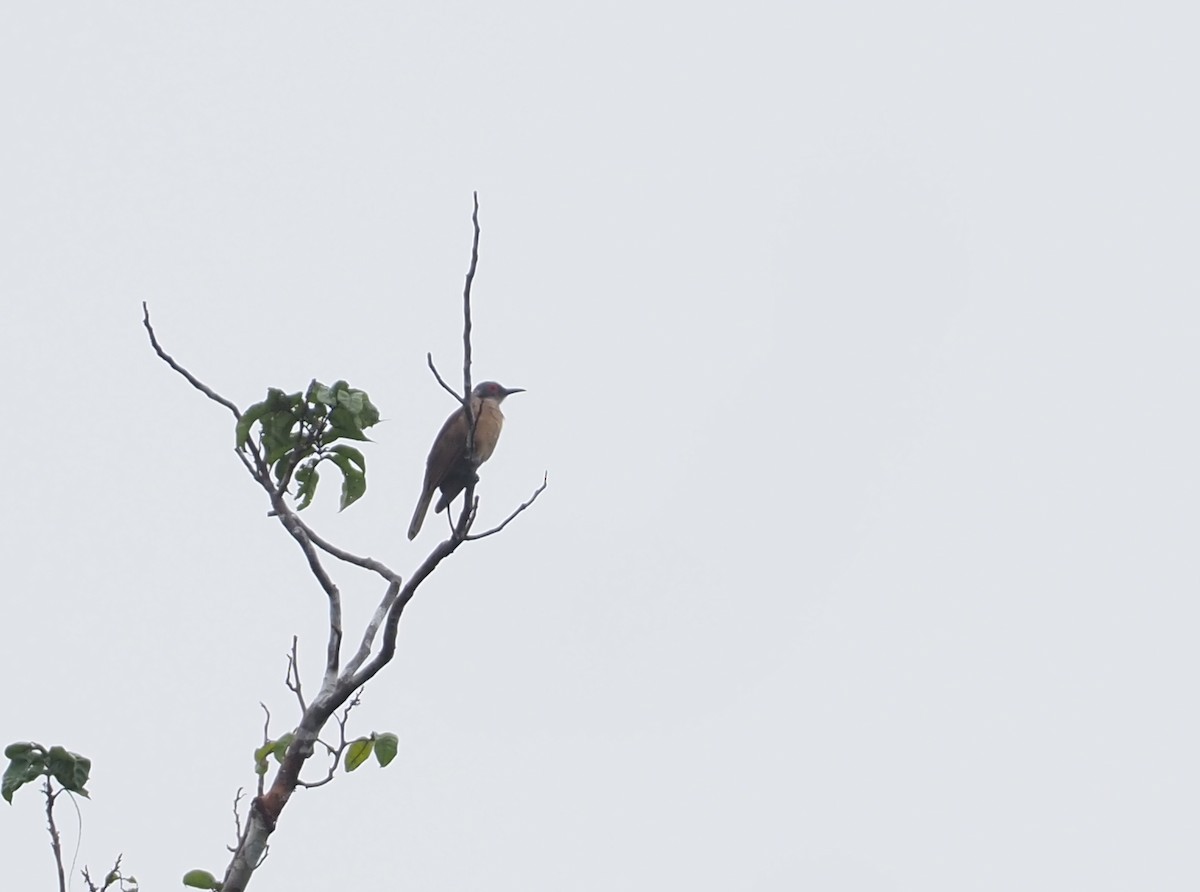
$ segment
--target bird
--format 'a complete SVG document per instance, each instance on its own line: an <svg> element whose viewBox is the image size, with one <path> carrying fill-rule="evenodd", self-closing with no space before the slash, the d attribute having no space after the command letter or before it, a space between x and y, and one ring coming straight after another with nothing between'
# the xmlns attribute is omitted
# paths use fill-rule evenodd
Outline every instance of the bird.
<svg viewBox="0 0 1200 892"><path fill-rule="evenodd" d="M490 458L496 446L504 420L499 404L513 393L524 392L524 388L507 388L494 381L479 383L473 390L469 403L475 422L473 457L467 454L468 421L462 406L448 417L436 437L427 459L422 490L408 530L408 539L412 540L419 533L435 490L440 489L442 493L435 506L435 512L441 512L469 484L479 480L476 472L479 466Z"/></svg>

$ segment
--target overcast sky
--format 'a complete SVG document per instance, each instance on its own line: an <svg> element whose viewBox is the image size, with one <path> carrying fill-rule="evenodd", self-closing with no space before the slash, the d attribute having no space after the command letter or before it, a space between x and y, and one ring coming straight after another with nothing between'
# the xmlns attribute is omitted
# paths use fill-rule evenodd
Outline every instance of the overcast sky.
<svg viewBox="0 0 1200 892"><path fill-rule="evenodd" d="M424 586L404 617L398 661L369 686L349 730L398 732L400 757L293 798L251 889L578 890L1173 890L1200 886L1197 684L1200 310L1196 24L1186 4L950 3L95 3L19 4L0 23L0 368L6 388L0 739L62 744L95 760L79 860L102 874L118 851L146 889L175 889L187 868L225 869L236 788L249 787L266 702L278 735L297 717L282 678L293 633L312 689L319 677L326 603L301 558L234 456L232 420L152 356L139 321L146 300L165 349L238 404L340 377L368 391L385 416L368 451L368 498L340 516L326 491L307 517L329 539L409 573L438 539L440 517L412 544L404 538L431 438L453 405L423 367L426 350L456 375L472 189L480 192L483 235L475 305L475 376L528 390L505 403L508 425L480 485L482 524L500 519L549 473L549 490L501 536L465 547ZM5 887L51 889L54 875L39 796L26 788L0 814ZM341 573L349 627L363 621L381 593L372 577ZM73 852L77 818L63 801L59 820Z"/></svg>

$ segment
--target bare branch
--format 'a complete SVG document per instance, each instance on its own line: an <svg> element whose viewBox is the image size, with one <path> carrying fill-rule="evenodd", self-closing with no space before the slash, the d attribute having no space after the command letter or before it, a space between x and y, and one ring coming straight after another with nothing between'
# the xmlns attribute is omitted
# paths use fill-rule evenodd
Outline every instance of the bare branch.
<svg viewBox="0 0 1200 892"><path fill-rule="evenodd" d="M339 560L376 573L389 582L395 582L400 581L401 577L383 563L371 558L355 555L333 545L318 535L293 512L291 512L292 521L301 528L314 545Z"/></svg>
<svg viewBox="0 0 1200 892"><path fill-rule="evenodd" d="M463 499L463 505L458 522L453 526L452 537L458 541L465 541L469 532L475 521L477 515L479 500L474 491L477 480L471 480L464 490Z"/></svg>
<svg viewBox="0 0 1200 892"><path fill-rule="evenodd" d="M530 498L519 506L497 526L482 533L464 536L465 541L475 541L496 534L502 530L521 513L532 505L543 491L548 487L548 475L544 473L543 482L533 493Z"/></svg>
<svg viewBox="0 0 1200 892"><path fill-rule="evenodd" d="M224 406L232 412L236 419L240 420L241 412L234 403L220 395L199 380L164 351L158 342L150 320L147 303L143 302L144 317L143 322L148 333L151 344L157 355L174 370L185 378L194 388L198 390L211 400Z"/></svg>
<svg viewBox="0 0 1200 892"><path fill-rule="evenodd" d="M467 404L463 397L451 388L442 377L434 364L431 353L427 352L427 362L428 366L438 382L460 405L466 406Z"/></svg>
<svg viewBox="0 0 1200 892"><path fill-rule="evenodd" d="M473 459L475 452L475 435L478 415L470 411L470 401L473 388L471 371L472 355L471 333L472 329L471 310L471 294L478 261L478 249L480 234L478 218L479 205L477 192L473 192L473 211L472 215L473 233L471 260L464 284L463 301L463 405L466 412L468 424L466 443L466 454L469 460ZM468 484L465 500L465 504L471 504L473 493L473 484Z"/></svg>
<svg viewBox="0 0 1200 892"><path fill-rule="evenodd" d="M297 780L297 787L308 789L314 789L325 785L332 781L336 775L336 767L339 761L339 757L336 751L331 751L331 765L326 776L320 780L314 781Z"/></svg>
<svg viewBox="0 0 1200 892"><path fill-rule="evenodd" d="M472 353L471 334L472 330L471 311L471 292L478 261L478 250L480 237L478 192L473 192L473 211L472 215L473 233L471 260L464 284L463 301L464 326L463 331L463 390L464 398L469 399L472 389L471 369ZM468 440L468 455L471 451L471 441Z"/></svg>
<svg viewBox="0 0 1200 892"><path fill-rule="evenodd" d="M340 730L340 743L339 750L344 748L346 744L345 728L349 719L350 711L361 704L361 696L365 687L361 686L356 691L353 696L346 704L342 712L341 716L335 716L335 720L338 722Z"/></svg>
<svg viewBox="0 0 1200 892"><path fill-rule="evenodd" d="M118 889L125 889L125 877L121 876L120 867L123 855L118 855L115 860L114 865L106 875L105 881L102 886L97 886L92 879L86 866L81 871L83 879L90 892L103 892L115 883L119 884Z"/></svg>
<svg viewBox="0 0 1200 892"><path fill-rule="evenodd" d="M354 655L345 665L343 678L348 678L354 675L370 654L376 634L386 618L391 607L398 595L402 584L398 576L389 585L375 612L365 630L358 650Z"/></svg>
<svg viewBox="0 0 1200 892"><path fill-rule="evenodd" d="M239 787L236 793L232 808L235 821L236 837L241 840L243 833L240 817L239 806L244 794L243 788ZM236 850L234 847L227 847L231 852Z"/></svg>
<svg viewBox="0 0 1200 892"><path fill-rule="evenodd" d="M258 473L255 468L240 449L235 449L235 453L236 455L253 478L257 481L258 479Z"/></svg>
<svg viewBox="0 0 1200 892"><path fill-rule="evenodd" d="M427 364L439 384L463 406L467 407L473 387L471 373L472 353L471 334L472 330L471 309L471 293L478 262L478 251L480 235L478 193L474 191L472 216L473 232L471 258L464 285L463 298L463 313L464 317L463 336L463 392L461 396L448 385L435 367L431 353L427 353ZM474 419L470 419L467 443L467 454L473 452Z"/></svg>
<svg viewBox="0 0 1200 892"><path fill-rule="evenodd" d="M297 652L298 644L298 637L293 635L291 651L287 661L287 671L285 679L285 684L297 697L301 713L303 713L307 708L303 694L301 681L299 673Z"/></svg>
<svg viewBox="0 0 1200 892"><path fill-rule="evenodd" d="M327 595L329 606L329 637L327 645L326 668L322 685L323 690L329 690L338 672L342 635L342 609L339 589L325 570L308 534L307 528L285 504L281 495L273 494L273 500L277 515L284 526L300 546L312 572Z"/></svg>
<svg viewBox="0 0 1200 892"><path fill-rule="evenodd" d="M411 575L388 608L383 628L383 636L379 651L352 676L344 677L343 681L359 688L368 681L393 658L395 652L399 622L405 608L421 584L436 568L441 562L458 548L463 540L453 537L439 543Z"/></svg>
<svg viewBox="0 0 1200 892"><path fill-rule="evenodd" d="M53 853L56 865L60 892L66 892L66 882L62 860L61 841L54 817L53 810L54 802L57 796L52 789L50 778L46 777L44 785L44 793L46 800L46 812L48 823L48 829L51 836Z"/></svg>
<svg viewBox="0 0 1200 892"><path fill-rule="evenodd" d="M337 747L333 747L323 741L318 740L326 749L331 757L331 763L325 777L317 781L298 781L298 786L305 788L314 788L322 786L330 782L334 777L342 756L348 745L346 737L346 726L351 710L360 705L363 688L359 687L346 704L342 714L333 716L339 727L339 743Z"/></svg>

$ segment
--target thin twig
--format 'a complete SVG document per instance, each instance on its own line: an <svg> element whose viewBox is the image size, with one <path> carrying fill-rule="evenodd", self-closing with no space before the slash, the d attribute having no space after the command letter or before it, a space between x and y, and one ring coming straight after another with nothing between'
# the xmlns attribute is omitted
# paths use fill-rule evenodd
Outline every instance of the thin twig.
<svg viewBox="0 0 1200 892"><path fill-rule="evenodd" d="M288 657L285 684L296 696L302 713L307 709L302 690L302 686L298 666L298 636L293 635L291 653Z"/></svg>
<svg viewBox="0 0 1200 892"><path fill-rule="evenodd" d="M103 886L97 886L91 877L87 865L82 868L81 873L85 884L91 892L103 892L116 882L120 890L126 889L126 878L121 875L120 866L124 854L119 854L115 859L113 867L107 872Z"/></svg>
<svg viewBox="0 0 1200 892"><path fill-rule="evenodd" d="M228 408L239 421L241 418L241 412L234 403L220 395L200 381L165 352L158 342L150 320L147 303L143 302L144 317L143 321L153 348L158 356L174 370L184 377L192 386L210 399Z"/></svg>
<svg viewBox="0 0 1200 892"><path fill-rule="evenodd" d="M244 795L244 789L240 786L236 793L232 808L234 816L236 833L237 839L241 840L243 831L240 819L239 804Z"/></svg>
<svg viewBox="0 0 1200 892"><path fill-rule="evenodd" d="M306 781L298 780L298 786L311 789L322 786L330 782L334 778L339 762L348 745L346 737L346 726L351 710L360 705L363 689L361 686L348 701L341 715L334 714L333 718L339 725L339 744L336 748L318 739L318 743L325 747L332 760L325 777L317 781Z"/></svg>
<svg viewBox="0 0 1200 892"><path fill-rule="evenodd" d="M470 480L464 490L463 497L463 506L458 521L455 525L452 534L456 541L466 541L469 532L475 521L477 515L479 500L474 491L477 480L477 477Z"/></svg>
<svg viewBox="0 0 1200 892"><path fill-rule="evenodd" d="M400 576L384 564L372 558L355 555L333 545L318 535L293 512L292 519L302 529L314 545L339 560L376 573L389 582L400 581Z"/></svg>
<svg viewBox="0 0 1200 892"><path fill-rule="evenodd" d="M544 474L543 482L533 493L530 498L517 508L497 526L482 533L464 536L465 541L475 541L496 534L502 530L521 513L532 505L543 491L548 487L548 475Z"/></svg>
<svg viewBox="0 0 1200 892"><path fill-rule="evenodd" d="M472 287L478 261L478 248L480 236L480 228L478 218L479 205L477 192L473 192L473 211L472 215L473 233L471 260L464 284L463 299L463 401L468 423L465 453L470 463L474 464L475 448L475 437L478 413L470 410L473 387L471 370L472 358L471 334L472 330L471 309ZM465 501L468 505L473 495L473 485L469 483L466 490ZM479 412L483 408L480 403Z"/></svg>
<svg viewBox="0 0 1200 892"><path fill-rule="evenodd" d="M56 865L60 892L66 892L66 882L62 860L60 836L54 819L53 808L54 802L57 795L53 791L49 777L46 777L44 787L44 794L46 798L46 810L49 831L52 841L52 850Z"/></svg>
<svg viewBox="0 0 1200 892"><path fill-rule="evenodd" d="M473 281L477 270L480 234L478 193L473 191L473 204L472 221L473 231L471 259L465 278L463 293L463 392L461 396L457 395L442 378L434 365L431 353L427 353L427 364L440 385L457 399L466 414L467 430L464 455L470 464L474 466L476 425L483 406L481 401L477 410L472 411L472 377L471 373L472 353L471 335L472 331L471 306ZM464 540L473 520L477 504L474 497L474 488L477 477L468 480L464 492L463 508L457 522L451 522L451 539L460 542ZM447 509L447 520L450 516Z"/></svg>
<svg viewBox="0 0 1200 892"><path fill-rule="evenodd" d="M464 398L469 399L472 389L471 369L472 353L471 334L472 330L471 313L471 292L478 261L478 252L480 236L480 229L478 216L479 208L478 193L473 191L473 211L472 215L473 233L471 260L464 284L463 301L464 326L463 331L463 388ZM468 439L468 455L471 451L472 442Z"/></svg>
<svg viewBox="0 0 1200 892"><path fill-rule="evenodd" d="M427 352L427 362L428 366L438 382L442 387L462 405L466 406L466 400L447 384L438 371L433 361L431 352Z"/></svg>

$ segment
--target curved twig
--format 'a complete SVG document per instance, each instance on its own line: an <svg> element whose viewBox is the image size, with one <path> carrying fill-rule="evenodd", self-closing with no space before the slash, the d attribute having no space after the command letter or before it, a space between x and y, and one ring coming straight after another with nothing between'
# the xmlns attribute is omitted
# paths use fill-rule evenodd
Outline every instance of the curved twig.
<svg viewBox="0 0 1200 892"><path fill-rule="evenodd" d="M236 419L241 420L241 412L233 402L220 395L199 380L179 364L163 350L157 340L155 332L151 324L147 303L143 302L143 323L148 333L151 344L157 355L173 369L185 378L194 388L198 390L211 400L224 406L232 412Z"/></svg>
<svg viewBox="0 0 1200 892"><path fill-rule="evenodd" d="M433 361L431 352L427 352L427 365L440 385L463 406L466 406L466 400L447 384L438 371Z"/></svg>
<svg viewBox="0 0 1200 892"><path fill-rule="evenodd" d="M318 535L293 512L289 510L293 522L302 529L314 545L339 560L376 573L389 582L397 582L401 580L401 576L381 562L372 558L359 556L333 545Z"/></svg>
<svg viewBox="0 0 1200 892"><path fill-rule="evenodd" d="M502 530L521 513L531 506L542 492L548 487L548 476L544 473L543 482L535 490L529 499L521 504L498 525L482 533L464 536L465 541L475 541L498 533Z"/></svg>

